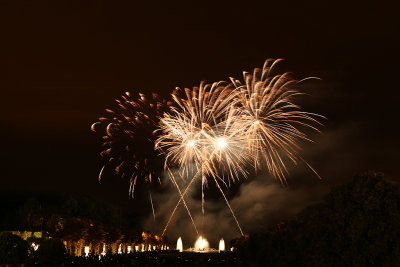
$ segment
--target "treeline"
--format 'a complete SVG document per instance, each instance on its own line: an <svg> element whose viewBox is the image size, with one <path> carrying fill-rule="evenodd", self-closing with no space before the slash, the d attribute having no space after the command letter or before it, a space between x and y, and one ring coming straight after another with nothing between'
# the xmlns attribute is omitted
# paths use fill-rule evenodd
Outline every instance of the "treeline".
<svg viewBox="0 0 400 267"><path fill-rule="evenodd" d="M137 222L132 221L133 216L130 214L123 214L119 208L109 203L85 196L69 195L59 195L37 194L7 192L0 195L0 211L1 215L0 224L0 231L37 232L43 232L42 238L50 237L59 239L63 241L69 254L77 255L81 255L84 246L90 246L91 253L98 254L105 250L115 253L120 243L129 244L157 244L160 239L164 245L167 239L158 237L156 241L155 236L149 235L145 241L142 235L142 229L136 227ZM35 237L31 237L29 241L34 241Z"/></svg>
<svg viewBox="0 0 400 267"><path fill-rule="evenodd" d="M332 190L326 197L323 203L309 207L292 219L282 222L268 232L255 234L244 240L237 240L238 252L243 261L248 265L257 266L400 266L400 195L398 185L391 181L382 174L370 172L362 175L356 175L348 182Z"/></svg>
<svg viewBox="0 0 400 267"><path fill-rule="evenodd" d="M119 208L111 204L91 197L75 195L60 195L29 193L24 193L9 191L1 192L0 199L0 211L2 215L0 221L0 230L25 230L36 231L45 230L47 226L46 223L54 216L67 218L70 217L76 217L88 219L103 223L112 225L125 226L130 223L126 219Z"/></svg>

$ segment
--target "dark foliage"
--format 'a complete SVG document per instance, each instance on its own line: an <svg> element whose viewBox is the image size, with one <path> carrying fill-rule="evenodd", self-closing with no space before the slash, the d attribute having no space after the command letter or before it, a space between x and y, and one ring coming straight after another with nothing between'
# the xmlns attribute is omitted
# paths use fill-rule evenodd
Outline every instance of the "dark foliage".
<svg viewBox="0 0 400 267"><path fill-rule="evenodd" d="M57 230L52 228L56 227L61 219L72 218L77 218L86 219L107 225L111 225L120 227L124 226L129 227L133 224L132 219L126 220L120 209L111 204L91 197L74 195L53 195L29 193L5 192L1 192L0 196L0 212L2 215L0 218L0 231L4 230L43 231L51 232ZM3 205L1 203L8 203Z"/></svg>
<svg viewBox="0 0 400 267"><path fill-rule="evenodd" d="M25 262L27 258L28 254L28 242L24 240L18 236L10 233L2 233L0 236L0 264L21 264Z"/></svg>
<svg viewBox="0 0 400 267"><path fill-rule="evenodd" d="M385 178L383 174L370 172L362 175L357 175L349 182L332 190L323 203L307 208L294 219L279 224L275 231L252 235L238 247L243 261L255 266L400 266L400 195L397 186Z"/></svg>

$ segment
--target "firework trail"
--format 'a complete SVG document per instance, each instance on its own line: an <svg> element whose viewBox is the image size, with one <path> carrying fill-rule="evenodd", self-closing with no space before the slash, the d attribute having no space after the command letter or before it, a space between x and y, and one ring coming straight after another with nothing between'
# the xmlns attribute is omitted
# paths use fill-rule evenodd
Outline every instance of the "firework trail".
<svg viewBox="0 0 400 267"><path fill-rule="evenodd" d="M149 196L152 209L153 217L153 219L154 225L156 220L155 214L153 202L152 198L151 191L149 191Z"/></svg>
<svg viewBox="0 0 400 267"><path fill-rule="evenodd" d="M180 194L180 198L174 208L165 226L161 235L163 236L167 229L177 209L182 201L184 201L184 197L188 191L194 181L196 181L197 175L200 173L197 173L197 174L193 176L190 182L186 187L183 193L182 194L178 186L178 190ZM195 228L198 235L198 231L197 228L194 223L192 224L196 227ZM174 183L176 184L176 182L174 179ZM192 220L192 217L191 218Z"/></svg>
<svg viewBox="0 0 400 267"><path fill-rule="evenodd" d="M236 223L239 229L242 236L244 236L244 234L238 221L225 195L216 178L214 177L213 177L216 184L222 195L223 196L226 203Z"/></svg>
<svg viewBox="0 0 400 267"><path fill-rule="evenodd" d="M173 174L169 168L168 167L168 172L170 177L172 181L176 187L179 193L180 197L178 203L172 213L162 234L163 235L164 235L166 228L167 230L168 225L181 201L182 201L187 211L193 225L198 236L199 233L197 227L191 214L190 210L187 205L186 201L184 199L184 194L186 193L186 189L183 195L180 189ZM188 187L186 188L189 188L191 183L190 183ZM194 180L195 177L194 176L192 180Z"/></svg>

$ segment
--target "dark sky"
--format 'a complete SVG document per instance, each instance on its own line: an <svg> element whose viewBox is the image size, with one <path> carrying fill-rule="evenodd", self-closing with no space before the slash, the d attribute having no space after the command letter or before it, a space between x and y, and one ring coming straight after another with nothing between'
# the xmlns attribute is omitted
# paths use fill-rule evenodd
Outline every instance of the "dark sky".
<svg viewBox="0 0 400 267"><path fill-rule="evenodd" d="M322 183L327 187L357 172L377 169L397 179L398 161L398 134L395 130L398 120L398 90L396 53L398 49L396 25L397 9L379 1L241 1L183 1L179 4L165 1L5 1L0 2L2 76L0 80L1 98L0 112L1 158L0 189L37 190L91 194L140 209L144 209L141 201L127 201L127 182L111 180L105 185L98 185L97 176L101 165L98 140L88 127L108 108L113 107L115 98L125 91L158 92L166 97L175 86L192 87L202 80L213 81L226 79L230 76L240 77L242 71L261 66L266 58L285 58L282 69L294 72L298 77L317 76L323 80L309 83L303 89L312 96L304 103L308 111L317 112L328 117L322 135L312 135L318 144L305 147L304 155L324 179L318 182L304 166L297 168L288 185L295 188L305 180L304 184ZM310 194L314 194L316 189L310 186ZM308 179L295 179L297 175Z"/></svg>

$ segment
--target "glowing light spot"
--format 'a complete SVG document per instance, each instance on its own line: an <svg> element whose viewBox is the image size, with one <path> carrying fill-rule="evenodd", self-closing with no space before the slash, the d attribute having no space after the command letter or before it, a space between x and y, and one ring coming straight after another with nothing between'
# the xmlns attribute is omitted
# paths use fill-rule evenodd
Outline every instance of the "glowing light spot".
<svg viewBox="0 0 400 267"><path fill-rule="evenodd" d="M254 123L254 125L259 125L260 123L259 119L258 121L257 119Z"/></svg>
<svg viewBox="0 0 400 267"><path fill-rule="evenodd" d="M35 244L34 241L31 245L35 252L36 251L37 251L39 247L39 244Z"/></svg>
<svg viewBox="0 0 400 267"><path fill-rule="evenodd" d="M226 139L224 138L218 138L217 140L217 144L218 148L222 149L226 147L227 145Z"/></svg>
<svg viewBox="0 0 400 267"><path fill-rule="evenodd" d="M195 142L192 140L188 142L187 145L187 146L192 147L195 145Z"/></svg>

